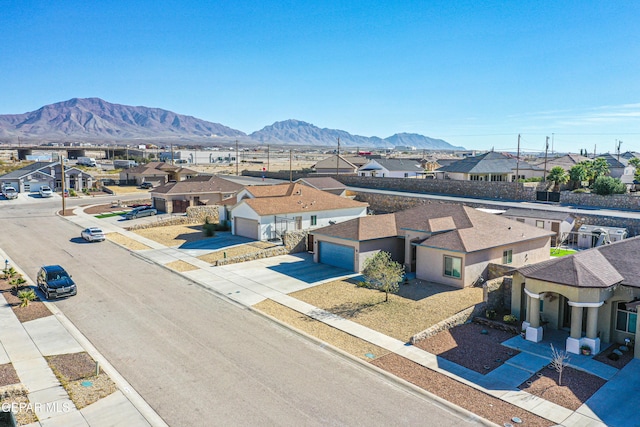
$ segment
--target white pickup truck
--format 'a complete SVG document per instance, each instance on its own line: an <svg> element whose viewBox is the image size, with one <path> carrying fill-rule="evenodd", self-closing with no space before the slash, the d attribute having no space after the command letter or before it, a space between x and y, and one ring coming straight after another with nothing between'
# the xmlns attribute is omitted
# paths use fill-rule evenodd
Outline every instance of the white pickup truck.
<svg viewBox="0 0 640 427"><path fill-rule="evenodd" d="M2 192L3 196L7 199L15 199L18 197L18 193L14 187L10 186L2 186Z"/></svg>

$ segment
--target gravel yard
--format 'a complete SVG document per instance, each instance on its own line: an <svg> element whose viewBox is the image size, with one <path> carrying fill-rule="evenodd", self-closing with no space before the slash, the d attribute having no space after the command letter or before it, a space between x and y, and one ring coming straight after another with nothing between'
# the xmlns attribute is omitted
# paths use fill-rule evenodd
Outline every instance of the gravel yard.
<svg viewBox="0 0 640 427"><path fill-rule="evenodd" d="M617 369L621 369L634 358L634 347L630 345L629 351L622 352L622 356L619 356L618 360L613 360L609 358L615 349L617 349L624 344L614 344L594 357L593 359L606 364L612 366Z"/></svg>
<svg viewBox="0 0 640 427"><path fill-rule="evenodd" d="M167 267L178 272L184 272L191 271L199 269L199 267L194 266L194 265L187 262L180 260L178 260L165 264L165 267Z"/></svg>
<svg viewBox="0 0 640 427"><path fill-rule="evenodd" d="M0 365L0 388L9 385L21 383L12 364L10 363Z"/></svg>
<svg viewBox="0 0 640 427"><path fill-rule="evenodd" d="M152 249L148 246L134 240L119 233L109 233L105 235L107 239L125 247L131 250L145 250Z"/></svg>
<svg viewBox="0 0 640 427"><path fill-rule="evenodd" d="M188 243L200 240L206 238L202 229L202 225L175 225L154 227L136 230L133 230L133 232L168 247L176 247Z"/></svg>
<svg viewBox="0 0 640 427"><path fill-rule="evenodd" d="M473 323L467 323L439 333L435 335L415 343L416 346L431 353L480 373L485 374L500 366L508 359L520 352L510 349L501 345L502 342L515 336L508 332L490 328ZM487 334L481 334L484 330Z"/></svg>
<svg viewBox="0 0 640 427"><path fill-rule="evenodd" d="M255 308L293 327L332 345L354 356L367 361L384 355L389 353L388 351L351 335L320 322L289 308L279 304L271 300L265 300L253 306Z"/></svg>
<svg viewBox="0 0 640 427"><path fill-rule="evenodd" d="M15 314L20 322L25 322L52 315L49 309L38 299L35 300L29 303L28 307L20 307L21 301L17 296L13 294L12 289L8 282L5 280L0 280L0 292L6 300L7 304L11 306Z"/></svg>
<svg viewBox="0 0 640 427"><path fill-rule="evenodd" d="M116 386L106 374L101 371L96 377L96 362L85 352L80 352L46 357L47 361L49 365L60 382L63 386L78 409L80 409L116 391Z"/></svg>
<svg viewBox="0 0 640 427"><path fill-rule="evenodd" d="M22 386L15 387L10 387L3 390L0 388L0 405L7 404L16 409L14 413L15 418L18 425L22 426L34 423L38 420L36 415L33 411L33 406L29 404L28 394L26 389Z"/></svg>
<svg viewBox="0 0 640 427"><path fill-rule="evenodd" d="M519 386L520 389L569 409L576 410L598 390L606 381L599 377L568 367L564 368L562 379L562 386L558 386L558 373L555 369L546 367L537 373L524 383Z"/></svg>
<svg viewBox="0 0 640 427"><path fill-rule="evenodd" d="M398 295L390 294L388 302L384 302L385 296L384 292L356 286L356 282L352 280L338 280L293 293L291 296L390 336L406 342L414 335L466 308L482 301L482 289L478 288L458 289L443 285L414 280L408 285L401 284Z"/></svg>
<svg viewBox="0 0 640 427"><path fill-rule="evenodd" d="M198 257L201 260L213 264L217 261L222 259L251 254L257 253L269 248L277 246L277 245L267 242L256 241L254 242L236 246L234 246L206 254Z"/></svg>
<svg viewBox="0 0 640 427"><path fill-rule="evenodd" d="M554 423L518 407L491 396L413 362L395 354L389 354L371 362L372 364L412 383L440 397L501 426L507 423L515 424L511 421L514 416L522 419L522 426L535 427L543 427L555 425Z"/></svg>

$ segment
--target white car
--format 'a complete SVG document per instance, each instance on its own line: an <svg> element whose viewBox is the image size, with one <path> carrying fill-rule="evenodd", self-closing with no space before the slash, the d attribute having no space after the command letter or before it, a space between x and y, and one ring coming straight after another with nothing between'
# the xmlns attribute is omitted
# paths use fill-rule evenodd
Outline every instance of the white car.
<svg viewBox="0 0 640 427"><path fill-rule="evenodd" d="M49 186L45 185L44 185L40 187L39 191L40 197L44 198L48 198L53 196L53 192L51 188Z"/></svg>
<svg viewBox="0 0 640 427"><path fill-rule="evenodd" d="M85 240L89 242L100 241L104 241L105 239L105 235L103 231L99 228L95 227L91 227L86 229L81 232L81 237Z"/></svg>

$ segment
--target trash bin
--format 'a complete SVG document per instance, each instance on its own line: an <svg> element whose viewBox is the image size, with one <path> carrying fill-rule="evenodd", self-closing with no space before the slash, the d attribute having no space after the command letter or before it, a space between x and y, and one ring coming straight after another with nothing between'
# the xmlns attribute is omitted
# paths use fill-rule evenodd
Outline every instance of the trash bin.
<svg viewBox="0 0 640 427"><path fill-rule="evenodd" d="M17 427L17 424L14 416L12 412L10 411L6 411L0 410L0 427Z"/></svg>

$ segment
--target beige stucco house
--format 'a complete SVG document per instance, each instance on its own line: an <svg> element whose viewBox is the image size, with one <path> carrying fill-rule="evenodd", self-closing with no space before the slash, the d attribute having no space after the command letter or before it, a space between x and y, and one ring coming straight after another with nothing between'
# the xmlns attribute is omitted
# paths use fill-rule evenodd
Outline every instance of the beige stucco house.
<svg viewBox="0 0 640 427"><path fill-rule="evenodd" d="M133 181L138 185L144 182L149 182L156 186L163 185L168 182L173 181L182 181L198 175L197 171L163 162L152 162L135 167L122 170L119 175L120 180L128 182Z"/></svg>
<svg viewBox="0 0 640 427"><path fill-rule="evenodd" d="M542 178L545 170L537 166L531 165L524 161L519 161L515 158L504 155L504 154L491 151L487 153L462 159L441 167L435 171L448 179L457 180L487 181L512 182L516 180L516 176L520 179L535 178L537 177Z"/></svg>
<svg viewBox="0 0 640 427"><path fill-rule="evenodd" d="M183 181L169 182L161 186L152 189L150 193L152 198L153 206L159 210L168 213L184 213L188 207L194 206L217 205L229 203L235 204L235 198L237 193L244 188L244 186L216 176L207 176L203 175L194 177Z"/></svg>
<svg viewBox="0 0 640 427"><path fill-rule="evenodd" d="M417 278L461 288L474 285L480 278L486 278L488 264L495 263L517 267L549 259L551 232L461 205L449 204L430 204L391 214L364 217L312 231L314 238L314 260L360 272L367 258L382 250L390 253L393 259L404 264L406 272L415 272Z"/></svg>
<svg viewBox="0 0 640 427"><path fill-rule="evenodd" d="M522 320L527 340L538 342L545 340L543 327L570 331L566 341L566 351L578 354L582 346L588 346L593 353L598 353L605 343L625 343L625 337L635 344L635 356L640 357L638 334L640 327L636 310L640 303L640 263L636 262L640 255L640 236L591 249L571 255L520 268L513 279L511 312Z"/></svg>

